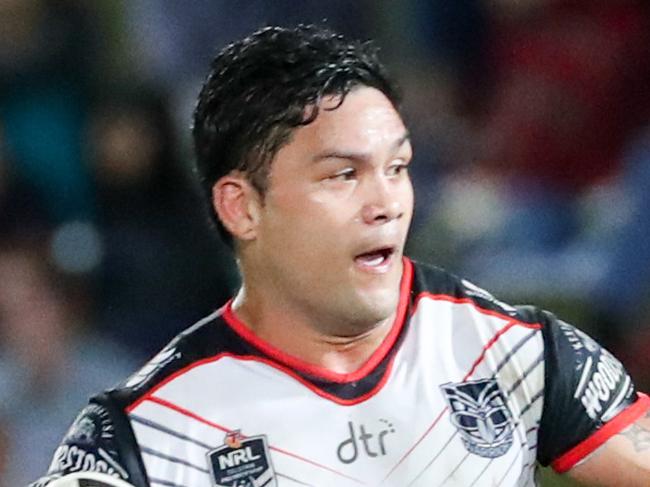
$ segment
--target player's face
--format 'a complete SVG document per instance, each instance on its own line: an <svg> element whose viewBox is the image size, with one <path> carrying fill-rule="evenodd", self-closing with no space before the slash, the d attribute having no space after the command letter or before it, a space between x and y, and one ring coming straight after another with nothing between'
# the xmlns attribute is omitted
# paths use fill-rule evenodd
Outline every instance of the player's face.
<svg viewBox="0 0 650 487"><path fill-rule="evenodd" d="M339 98L325 98L314 122L295 131L290 142L281 149L272 162L269 186L263 205L252 251L256 272L266 283L271 282L282 301L311 316L319 316L320 325L341 334L354 332L354 328L389 318L397 307L402 269L402 253L412 214L413 193L407 167L413 155L406 129L401 118L385 95L375 89L364 87L351 91L339 108L329 110L338 104Z"/></svg>

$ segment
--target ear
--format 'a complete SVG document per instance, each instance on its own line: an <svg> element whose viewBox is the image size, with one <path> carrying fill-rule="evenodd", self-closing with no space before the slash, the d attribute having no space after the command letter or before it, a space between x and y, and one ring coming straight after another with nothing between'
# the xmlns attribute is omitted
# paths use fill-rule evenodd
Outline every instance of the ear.
<svg viewBox="0 0 650 487"><path fill-rule="evenodd" d="M233 236L234 240L251 240L255 238L260 215L260 195L243 174L238 172L233 172L219 179L212 188L212 200L213 208L223 225Z"/></svg>

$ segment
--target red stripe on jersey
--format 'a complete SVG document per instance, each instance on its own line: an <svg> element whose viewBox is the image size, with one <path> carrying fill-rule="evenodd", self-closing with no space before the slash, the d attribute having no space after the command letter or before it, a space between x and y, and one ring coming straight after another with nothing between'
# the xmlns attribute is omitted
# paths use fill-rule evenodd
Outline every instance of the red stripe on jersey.
<svg viewBox="0 0 650 487"><path fill-rule="evenodd" d="M581 442L558 458L551 463L552 468L559 473L563 473L569 470L581 460L594 451L614 435L620 432L639 418L650 409L650 399L646 394L639 393L638 400L602 426L589 437Z"/></svg>
<svg viewBox="0 0 650 487"><path fill-rule="evenodd" d="M365 394L353 399L344 399L329 393L319 388L292 370L279 364L273 360L262 357L237 355L229 352L225 352L212 357L195 362L171 375L162 381L133 403L125 408L126 413L130 413L143 402L153 397L153 394L169 383L197 367L210 363L216 362L221 359L227 357L237 360L258 362L270 366L291 377L316 394L324 398L344 406L350 406L358 404L367 400L377 394L383 387L386 383L390 374L395 357L392 357L386 368L383 375L374 387Z"/></svg>
<svg viewBox="0 0 650 487"><path fill-rule="evenodd" d="M517 321L510 321L508 324L499 330L497 332L486 344L483 348L479 356L475 361L472 366L470 370L462 380L465 381L473 374L478 366L484 359L487 352L498 340L501 336L514 326L522 326L527 328L536 329L540 329L542 325L536 324L530 324L524 323Z"/></svg>
<svg viewBox="0 0 650 487"><path fill-rule="evenodd" d="M171 402L161 398L155 396L151 396L146 399L150 401L173 410L181 414L196 420L202 423L227 433L235 431L231 429L209 420L198 415L187 409L181 407Z"/></svg>
<svg viewBox="0 0 650 487"><path fill-rule="evenodd" d="M436 301L444 301L459 304L464 304L469 305L481 314L501 318L510 321L516 321L517 324L524 326L531 327L531 324L518 320L514 320L513 317L505 313L481 307L471 298L460 298L445 294L433 294L425 291L419 294L416 299L412 314L414 314L421 299L426 298ZM532 327L541 328L541 325L537 324L532 324Z"/></svg>
<svg viewBox="0 0 650 487"><path fill-rule="evenodd" d="M173 410L183 415L209 426L227 433L235 430L221 425L202 417L191 411L159 397L152 396L146 399L162 406ZM280 448L270 445L269 444L269 449L296 459L328 471L341 477L343 477L363 485L364 483L358 479L354 478L327 466ZM245 439L247 436L243 434L242 435Z"/></svg>
<svg viewBox="0 0 650 487"><path fill-rule="evenodd" d="M474 362L468 373L464 376L463 381L466 381L475 371L478 366L485 358L487 351L510 329L514 326L521 326L533 329L541 329L541 324L531 324L516 320L512 320L512 317L491 310L487 310L480 307L470 299L462 298L457 298L447 295L435 295L425 292L418 295L412 314L415 314L417 306L422 298L428 298L434 300L447 301L459 304L468 304L472 306L481 313L509 320L507 324L498 330L494 335L483 347L477 358ZM449 408L445 407L438 415L431 424L418 439L404 454L393 468L389 472L383 480L386 481L392 474L406 459L415 449L431 432Z"/></svg>
<svg viewBox="0 0 650 487"><path fill-rule="evenodd" d="M473 364L470 370L463 379L463 381L467 380L475 371L477 366L482 362L485 357L486 352L497 342L499 338L513 326L520 326L531 329L542 329L541 324L535 323L527 323L519 320L515 320L509 315L492 310L486 309L481 307L470 298L458 298L453 296L441 294L433 294L426 292L422 292L417 296L415 304L413 308L412 314L415 314L417 307L422 299L425 298L435 301L444 301L459 304L469 305L482 314L507 320L509 321L503 328L499 329L495 335L489 340L483 348L480 354Z"/></svg>
<svg viewBox="0 0 650 487"><path fill-rule="evenodd" d="M337 373L325 368L311 364L284 352L258 337L249 327L239 320L232 309L232 300L228 302L224 310L223 317L228 325L240 336L265 354L295 370L336 383L345 383L361 380L376 368L393 347L403 327L408 307L412 280L412 263L407 257L402 258L403 266L403 273L400 285L400 296L395 318L390 331L379 347L373 353L361 368L351 373Z"/></svg>
<svg viewBox="0 0 650 487"><path fill-rule="evenodd" d="M384 478L382 482L385 482L392 474L403 462L414 450L421 442L431 431L436 425L443 416L448 409L446 406L439 414L428 428L420 437L415 443L400 459Z"/></svg>

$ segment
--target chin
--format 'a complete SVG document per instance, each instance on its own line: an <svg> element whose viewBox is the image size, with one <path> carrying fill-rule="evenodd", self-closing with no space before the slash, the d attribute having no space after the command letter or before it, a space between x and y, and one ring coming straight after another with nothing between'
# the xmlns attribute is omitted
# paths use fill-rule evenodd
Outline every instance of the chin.
<svg viewBox="0 0 650 487"><path fill-rule="evenodd" d="M399 300L399 290L389 289L384 289L362 294L360 299L367 315L374 321L381 321L386 319L396 312Z"/></svg>

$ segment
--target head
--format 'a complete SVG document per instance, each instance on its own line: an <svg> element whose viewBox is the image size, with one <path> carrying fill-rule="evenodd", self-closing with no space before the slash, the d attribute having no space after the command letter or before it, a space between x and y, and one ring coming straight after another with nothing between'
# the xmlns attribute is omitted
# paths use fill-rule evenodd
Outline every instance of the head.
<svg viewBox="0 0 650 487"><path fill-rule="evenodd" d="M257 284L279 293L277 297L324 317L330 307L333 322L381 318L396 306L401 272L401 255L412 212L412 189L405 167L412 157L408 135L399 112L399 98L377 57L376 49L369 43L350 42L324 29L302 26L294 29L266 28L241 41L227 47L216 57L202 90L195 113L193 130L199 178L222 236L232 242L240 262L245 287Z"/></svg>

